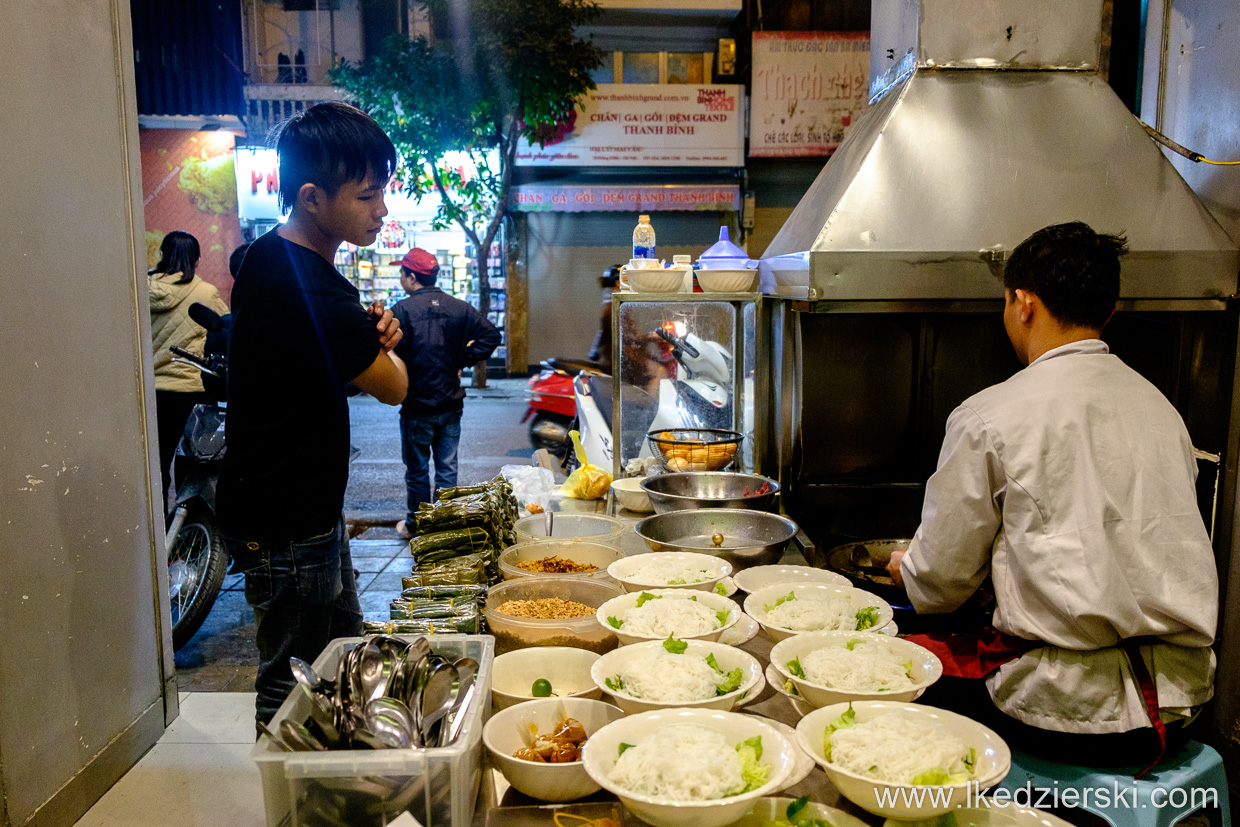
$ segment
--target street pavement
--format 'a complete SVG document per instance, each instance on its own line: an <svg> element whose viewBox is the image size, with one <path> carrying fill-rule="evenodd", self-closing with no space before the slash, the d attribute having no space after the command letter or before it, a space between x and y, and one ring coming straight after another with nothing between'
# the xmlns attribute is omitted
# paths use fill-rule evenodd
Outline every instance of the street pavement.
<svg viewBox="0 0 1240 827"><path fill-rule="evenodd" d="M352 463L344 507L346 522L372 524L392 523L404 517L405 503L404 466L401 459L398 408L386 406L366 395L350 399L351 439L362 454ZM524 379L490 379L486 390L468 388L462 421L462 433L459 451L458 484L468 484L491 479L504 464L529 464L532 450L528 436L528 425L520 421L527 407Z"/></svg>
<svg viewBox="0 0 1240 827"><path fill-rule="evenodd" d="M368 619L386 619L389 601L399 595L402 577L413 566L407 543L398 540L392 525L405 514L404 468L401 458L397 408L385 406L369 397L359 396L350 401L351 440L362 452L351 467L344 508L347 523L374 525L350 543L355 568L359 571L358 585L362 610ZM202 628L175 656L180 691L252 691L257 667L254 616L245 599L243 576L230 574ZM465 484L492 478L504 464L529 464L531 452L527 425L520 422L526 408L525 379L491 380L487 390L468 389L462 422L459 482Z"/></svg>

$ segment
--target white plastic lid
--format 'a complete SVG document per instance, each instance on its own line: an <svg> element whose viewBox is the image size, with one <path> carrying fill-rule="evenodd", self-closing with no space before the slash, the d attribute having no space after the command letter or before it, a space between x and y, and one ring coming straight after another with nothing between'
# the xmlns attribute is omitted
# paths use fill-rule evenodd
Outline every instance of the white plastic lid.
<svg viewBox="0 0 1240 827"><path fill-rule="evenodd" d="M691 264L692 257L688 255L673 255L673 264Z"/></svg>
<svg viewBox="0 0 1240 827"><path fill-rule="evenodd" d="M748 254L730 241L728 227L724 226L720 228L718 241L699 256L700 259L724 258L741 258L748 259Z"/></svg>

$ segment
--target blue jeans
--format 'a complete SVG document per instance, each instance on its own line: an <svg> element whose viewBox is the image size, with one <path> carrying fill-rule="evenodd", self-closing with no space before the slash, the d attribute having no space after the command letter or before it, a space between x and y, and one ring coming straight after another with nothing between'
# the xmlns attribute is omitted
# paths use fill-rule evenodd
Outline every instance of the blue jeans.
<svg viewBox="0 0 1240 827"><path fill-rule="evenodd" d="M255 615L257 626L256 639L260 661L256 682L256 720L267 724L296 685L288 661L293 655L312 663L333 639L361 635L362 616L343 517L329 533L304 539L288 541L249 541L225 535L225 545L245 577L246 598Z"/></svg>
<svg viewBox="0 0 1240 827"><path fill-rule="evenodd" d="M406 523L409 529L414 530L414 520L419 503L432 501L429 469L433 450L435 470L435 490L456 486L458 469L457 452L460 439L462 410L458 409L444 413L415 417L401 416L402 459L406 467L407 505Z"/></svg>

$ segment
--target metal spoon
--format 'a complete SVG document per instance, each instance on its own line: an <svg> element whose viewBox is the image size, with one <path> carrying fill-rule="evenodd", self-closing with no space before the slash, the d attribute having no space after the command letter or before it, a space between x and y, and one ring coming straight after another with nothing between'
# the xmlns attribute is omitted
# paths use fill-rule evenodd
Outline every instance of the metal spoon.
<svg viewBox="0 0 1240 827"><path fill-rule="evenodd" d="M361 648L355 670L361 691L357 702L363 705L376 698L382 697L386 690L391 661L385 656L385 651L373 641L367 641Z"/></svg>
<svg viewBox="0 0 1240 827"><path fill-rule="evenodd" d="M439 746L447 746L455 740L468 708L468 703L473 695L473 689L477 674L477 662L470 658L463 658L455 663L461 676L455 689L452 705L445 721L440 730Z"/></svg>
<svg viewBox="0 0 1240 827"><path fill-rule="evenodd" d="M289 660L291 672L298 683L311 697L325 691L323 681L315 672L311 664L303 659L292 655Z"/></svg>
<svg viewBox="0 0 1240 827"><path fill-rule="evenodd" d="M280 721L279 730L282 741L293 749L303 751L326 751L327 747L323 744L304 726L288 719Z"/></svg>
<svg viewBox="0 0 1240 827"><path fill-rule="evenodd" d="M414 726L413 715L408 706L399 700L387 697L381 697L370 701L367 705L365 711L367 718L373 715L381 714L399 720L406 730L412 733Z"/></svg>
<svg viewBox="0 0 1240 827"><path fill-rule="evenodd" d="M374 734L379 741L391 748L409 748L411 744L411 733L398 721L383 714L367 715L366 720L367 729Z"/></svg>
<svg viewBox="0 0 1240 827"><path fill-rule="evenodd" d="M453 687L459 680L458 671L453 664L444 661L434 665L422 691L421 704L421 717L419 723L419 735L423 746L437 744L437 732L435 728L439 722L450 710L454 700Z"/></svg>

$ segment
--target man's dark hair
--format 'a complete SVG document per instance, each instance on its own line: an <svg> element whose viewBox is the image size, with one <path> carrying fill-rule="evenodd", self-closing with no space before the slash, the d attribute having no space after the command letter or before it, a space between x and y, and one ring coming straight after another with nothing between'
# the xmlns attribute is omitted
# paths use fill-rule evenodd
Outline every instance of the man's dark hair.
<svg viewBox="0 0 1240 827"><path fill-rule="evenodd" d="M289 119L281 128L276 144L279 162L279 202L282 210L291 210L303 185L312 183L322 188L332 197L347 182L364 182L372 177L386 184L396 170L397 152L391 141L374 119L357 108L343 102L327 102L317 104Z"/></svg>
<svg viewBox="0 0 1240 827"><path fill-rule="evenodd" d="M235 280L236 277L246 254L252 242L246 242L235 249L230 256L228 265L230 273Z"/></svg>
<svg viewBox="0 0 1240 827"><path fill-rule="evenodd" d="M437 265L431 273L427 274L414 271L409 268L402 265L401 269L404 276L415 279L419 284L425 287L435 286L437 282L440 269Z"/></svg>
<svg viewBox="0 0 1240 827"><path fill-rule="evenodd" d="M164 274L181 273L182 277L175 283L182 284L190 282L194 277L196 264L200 257L200 244L194 236L182 231L171 231L163 238L160 245L161 258L151 272L153 274Z"/></svg>
<svg viewBox="0 0 1240 827"><path fill-rule="evenodd" d="M1036 295L1061 325L1101 329L1109 318L1119 297L1120 279L1119 256L1128 251L1124 236L1099 233L1080 221L1047 226L1035 232L1015 248L1005 267L1004 285L1007 290L1023 289Z"/></svg>

